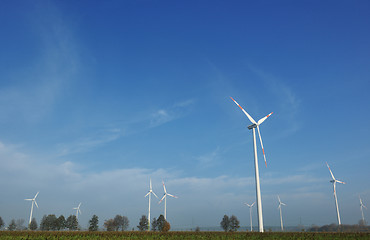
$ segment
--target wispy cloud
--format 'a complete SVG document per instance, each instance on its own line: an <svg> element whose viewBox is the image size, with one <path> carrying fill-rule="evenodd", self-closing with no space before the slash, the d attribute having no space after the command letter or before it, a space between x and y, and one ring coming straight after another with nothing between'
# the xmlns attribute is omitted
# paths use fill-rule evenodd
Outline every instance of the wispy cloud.
<svg viewBox="0 0 370 240"><path fill-rule="evenodd" d="M266 82L267 89L274 95L277 100L276 102L279 109L275 112L279 112L279 116L288 124L284 129L284 135L289 135L294 133L301 128L301 123L298 119L297 115L299 112L301 104L301 100L293 90L290 86L289 86L282 80L273 75L266 72L251 65L249 65L249 69L255 74L262 80Z"/></svg>
<svg viewBox="0 0 370 240"><path fill-rule="evenodd" d="M177 102L172 105L172 106L165 108L161 108L150 114L150 119L149 128L157 127L164 124L186 116L190 111L191 110L191 106L195 103L195 99L188 99L188 100Z"/></svg>
<svg viewBox="0 0 370 240"><path fill-rule="evenodd" d="M198 161L199 164L197 165L202 168L207 168L216 165L219 159L220 159L221 151L220 147L217 147L216 149L211 152L205 154L194 158Z"/></svg>
<svg viewBox="0 0 370 240"><path fill-rule="evenodd" d="M79 58L77 53L73 36L64 23L55 9L49 8L46 16L48 20L44 22L45 12L41 13L39 18L30 20L35 27L29 30L38 33L33 35L41 37L34 42L39 42L40 46L32 46L39 51L28 61L26 65L17 65L17 69L9 69L10 73L4 73L1 80L12 83L0 89L0 110L2 113L0 117L0 121L14 121L14 119L32 123L42 121L47 114L52 111L55 102L78 71L79 62Z"/></svg>
<svg viewBox="0 0 370 240"><path fill-rule="evenodd" d="M72 141L68 143L64 143L58 144L57 148L59 153L58 156L64 156L77 153L83 152L87 152L93 149L101 146L108 143L116 140L123 135L122 131L117 128L113 128L115 129L102 130L88 137L82 137L78 139Z"/></svg>

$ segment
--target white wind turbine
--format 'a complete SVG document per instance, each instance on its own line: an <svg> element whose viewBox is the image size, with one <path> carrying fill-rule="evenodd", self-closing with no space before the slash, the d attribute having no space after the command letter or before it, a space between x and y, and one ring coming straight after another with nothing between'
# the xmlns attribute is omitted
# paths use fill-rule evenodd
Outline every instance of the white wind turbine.
<svg viewBox="0 0 370 240"><path fill-rule="evenodd" d="M81 214L81 210L80 209L81 203L79 203L78 207L74 208L72 208L76 210L76 217L78 221L78 214Z"/></svg>
<svg viewBox="0 0 370 240"><path fill-rule="evenodd" d="M264 231L263 225L262 204L260 186L259 172L258 163L257 152L256 139L255 128L257 128L264 158L265 162L266 167L267 166L266 159L263 146L262 140L259 128L259 125L263 123L269 116L271 116L272 112L266 116L262 118L257 122L234 100L231 96L231 98L239 107L245 114L252 123L252 125L248 126L248 129L252 129L253 135L254 161L255 168L256 190L257 205L258 217L258 221L259 231L262 232Z"/></svg>
<svg viewBox="0 0 370 240"><path fill-rule="evenodd" d="M345 182L340 181L336 179L335 178L327 162L326 163L326 164L329 170L332 177L332 180L329 182L333 183L334 199L335 199L336 209L337 214L338 224L341 225L341 221L340 216L338 204L336 192L336 185L337 181L339 183L345 184Z"/></svg>
<svg viewBox="0 0 370 240"><path fill-rule="evenodd" d="M249 207L250 211L250 223L251 231L250 229L251 233L253 231L252 226L252 207L254 206L255 202L254 202L251 204L245 203L245 205L247 205Z"/></svg>
<svg viewBox="0 0 370 240"><path fill-rule="evenodd" d="M148 216L148 230L150 230L150 225L151 217L150 212L151 214L151 194L154 194L155 197L158 198L156 194L153 192L152 187L152 183L150 178L150 189L146 195L144 197L150 196L149 197L149 201Z"/></svg>
<svg viewBox="0 0 370 240"><path fill-rule="evenodd" d="M278 208L280 211L280 215L281 229L283 232L283 223L281 206L283 205L286 206L286 204L282 202L281 201L279 195L278 196L279 204Z"/></svg>
<svg viewBox="0 0 370 240"><path fill-rule="evenodd" d="M38 205L36 201L36 197L38 196L39 192L37 192L35 196L33 197L35 198L29 199L24 199L27 201L32 201L31 207L31 211L30 215L29 224L31 223L33 211L33 205L35 204L38 209Z"/></svg>
<svg viewBox="0 0 370 240"><path fill-rule="evenodd" d="M362 215L362 223L365 224L364 213L363 212L363 208L368 209L366 207L363 203L361 197L359 196L360 203L360 207Z"/></svg>
<svg viewBox="0 0 370 240"><path fill-rule="evenodd" d="M164 181L162 181L164 190L164 194L162 198L159 202L159 204L161 203L163 199L165 200L164 213L164 217L166 220L166 203L167 195L172 197L175 198L179 198L176 196L172 195L168 193L167 192L165 186Z"/></svg>

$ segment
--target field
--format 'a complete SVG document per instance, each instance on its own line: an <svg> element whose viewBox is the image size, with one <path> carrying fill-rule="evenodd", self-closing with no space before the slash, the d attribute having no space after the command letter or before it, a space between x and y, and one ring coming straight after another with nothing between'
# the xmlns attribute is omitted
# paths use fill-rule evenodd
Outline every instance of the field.
<svg viewBox="0 0 370 240"><path fill-rule="evenodd" d="M295 239L303 240L308 239L312 240L327 239L370 239L370 233L306 233L302 232L298 233L291 232L283 233L276 232L258 233L234 232L236 233L214 232L170 232L166 233L152 232L140 232L136 231L128 232L56 232L45 232L37 231L33 232L29 231L0 231L0 239L24 239L22 240L45 239L51 240L58 239L62 240L73 239L116 239L160 239L178 240L203 239L205 240L210 239L223 240L230 239L234 240L243 239L287 239Z"/></svg>

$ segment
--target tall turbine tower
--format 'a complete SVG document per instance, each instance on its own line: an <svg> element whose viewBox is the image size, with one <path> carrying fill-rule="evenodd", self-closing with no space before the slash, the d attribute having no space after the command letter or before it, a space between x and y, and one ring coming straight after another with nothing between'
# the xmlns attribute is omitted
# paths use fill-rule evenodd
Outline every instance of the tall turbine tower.
<svg viewBox="0 0 370 240"><path fill-rule="evenodd" d="M79 203L78 207L74 208L72 208L76 210L76 217L78 221L78 214L81 214L81 210L80 209L81 203Z"/></svg>
<svg viewBox="0 0 370 240"><path fill-rule="evenodd" d="M340 181L336 179L335 178L327 162L326 163L326 164L330 172L332 179L330 182L333 183L333 187L335 203L336 207L337 217L338 221L338 225L341 225L341 221L340 216L338 204L336 192L336 185L337 181L339 183L345 184L345 182Z"/></svg>
<svg viewBox="0 0 370 240"><path fill-rule="evenodd" d="M360 203L360 207L362 215L362 222L365 226L365 220L363 210L363 208L367 209L365 205L364 205L360 196L359 197Z"/></svg>
<svg viewBox="0 0 370 240"><path fill-rule="evenodd" d="M255 202L254 202L251 204L245 203L245 206L246 204L249 208L250 212L250 225L251 231L250 229L251 233L253 231L252 224L252 207L254 206Z"/></svg>
<svg viewBox="0 0 370 240"><path fill-rule="evenodd" d="M158 198L156 194L152 191L152 183L150 178L150 189L146 195L144 197L150 196L149 197L149 201L148 216L148 232L150 229L150 225L151 217L150 212L151 214L151 194L154 194L155 197Z"/></svg>
<svg viewBox="0 0 370 240"><path fill-rule="evenodd" d="M29 224L30 225L32 219L33 209L33 205L35 204L38 209L38 205L36 201L36 197L38 196L39 192L37 192L35 196L33 197L35 198L29 199L24 199L27 201L32 201L31 207L31 211L30 215Z"/></svg>
<svg viewBox="0 0 370 240"><path fill-rule="evenodd" d="M283 224L282 213L281 206L284 205L285 207L286 204L282 202L281 201L279 195L278 196L279 204L278 208L280 211L280 215L281 229L283 232Z"/></svg>
<svg viewBox="0 0 370 240"><path fill-rule="evenodd" d="M162 198L159 202L159 204L161 203L163 199L165 200L164 213L164 217L166 220L166 203L167 195L172 197L175 198L179 198L176 196L172 195L168 193L167 194L166 188L164 182L165 181L162 181L164 190L164 194Z"/></svg>
<svg viewBox="0 0 370 240"><path fill-rule="evenodd" d="M259 125L263 123L269 116L271 116L272 112L266 116L262 118L257 122L234 100L231 96L231 99L235 102L248 118L252 124L252 125L248 126L248 129L252 130L253 134L253 138L254 160L255 169L256 189L257 206L258 216L258 221L259 231L262 232L264 231L263 225L262 204L260 188L259 170L258 165L257 150L256 141L256 137L255 128L257 128L264 158L265 162L266 167L267 166L266 159L263 146L262 140L259 128Z"/></svg>

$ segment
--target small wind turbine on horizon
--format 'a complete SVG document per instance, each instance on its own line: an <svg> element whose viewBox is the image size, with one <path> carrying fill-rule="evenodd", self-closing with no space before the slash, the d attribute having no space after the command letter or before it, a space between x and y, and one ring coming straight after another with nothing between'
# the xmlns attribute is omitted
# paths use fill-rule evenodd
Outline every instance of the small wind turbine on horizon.
<svg viewBox="0 0 370 240"><path fill-rule="evenodd" d="M330 172L332 179L330 182L333 183L333 189L335 202L337 215L338 223L338 225L341 225L341 221L340 216L338 204L336 190L336 184L337 182L342 184L346 184L344 183L346 182L340 181L336 179L335 178L327 162L326 163L326 164Z"/></svg>
<svg viewBox="0 0 370 240"><path fill-rule="evenodd" d="M278 208L280 211L280 215L281 229L283 232L283 223L282 214L282 210L281 206L283 205L286 206L286 204L282 202L281 201L279 195L278 196L279 204Z"/></svg>
<svg viewBox="0 0 370 240"><path fill-rule="evenodd" d="M145 197L149 196L149 201L148 216L148 232L150 229L150 225L151 217L150 212L151 214L151 194L155 194L153 195L158 199L157 195L153 192L152 188L152 184L151 179L150 177L150 188L148 192L144 197Z"/></svg>
<svg viewBox="0 0 370 240"><path fill-rule="evenodd" d="M81 214L81 210L80 209L81 203L79 203L78 207L72 208L76 210L76 217L78 221L78 214Z"/></svg>
<svg viewBox="0 0 370 240"><path fill-rule="evenodd" d="M259 175L258 160L257 153L256 136L255 129L257 128L258 133L263 154L265 162L267 168L267 164L264 149L260 132L259 127L259 125L263 123L269 116L271 116L272 112L266 116L262 118L257 122L235 101L232 97L230 97L239 107L244 113L248 118L252 124L248 126L248 130L253 130L253 138L254 160L255 169L256 191L257 207L258 215L258 220L259 232L263 232L264 231L263 224L262 203L261 197L260 182Z"/></svg>
<svg viewBox="0 0 370 240"><path fill-rule="evenodd" d="M174 198L179 198L176 196L172 195L168 193L167 194L166 188L163 180L162 182L163 184L164 194L162 198L159 202L158 204L160 204L164 198L165 201L163 202L165 202L164 207L164 217L166 220L166 203L167 195Z"/></svg>
<svg viewBox="0 0 370 240"><path fill-rule="evenodd" d="M243 203L248 206L250 211L250 225L251 231L250 229L251 233L253 231L252 224L252 207L254 206L255 202L251 203L253 204Z"/></svg>
<svg viewBox="0 0 370 240"><path fill-rule="evenodd" d="M36 197L38 196L39 192L37 192L35 196L33 197L35 198L29 199L24 199L27 201L32 201L31 208L29 223L30 226L30 224L32 219L33 209L33 207L34 203L38 209L38 205L36 201Z"/></svg>
<svg viewBox="0 0 370 240"><path fill-rule="evenodd" d="M359 197L360 203L360 207L362 215L362 222L365 226L365 220L363 210L363 208L367 209L365 205L364 205L360 196Z"/></svg>

